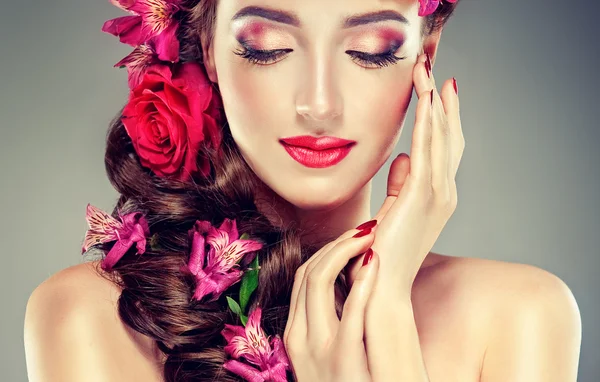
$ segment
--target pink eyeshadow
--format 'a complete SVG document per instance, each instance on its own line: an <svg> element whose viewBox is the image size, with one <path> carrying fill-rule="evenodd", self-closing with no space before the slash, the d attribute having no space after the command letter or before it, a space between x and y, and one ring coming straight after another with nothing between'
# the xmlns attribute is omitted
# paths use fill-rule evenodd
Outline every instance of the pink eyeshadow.
<svg viewBox="0 0 600 382"><path fill-rule="evenodd" d="M386 28L377 27L373 28L369 28L353 37L351 42L355 50L359 48L372 51L372 52L376 51L381 52L389 49L393 46L400 46L404 40L404 34L391 28Z"/></svg>
<svg viewBox="0 0 600 382"><path fill-rule="evenodd" d="M252 39L259 39L265 35L269 29L265 24L257 22L253 22L247 24L241 28L238 35L238 39L245 39L243 40Z"/></svg>
<svg viewBox="0 0 600 382"><path fill-rule="evenodd" d="M382 29L377 32L378 37L384 40L389 41L402 41L404 40L404 36L402 33L392 29Z"/></svg>

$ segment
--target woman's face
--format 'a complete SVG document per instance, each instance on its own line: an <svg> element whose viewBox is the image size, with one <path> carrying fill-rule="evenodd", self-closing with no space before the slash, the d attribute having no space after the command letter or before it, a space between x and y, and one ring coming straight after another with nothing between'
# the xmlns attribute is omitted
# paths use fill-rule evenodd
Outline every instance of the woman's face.
<svg viewBox="0 0 600 382"><path fill-rule="evenodd" d="M421 46L421 17L417 16L419 3L415 0L327 0L219 0L214 36L206 62L211 79L219 84L227 119L234 139L246 161L262 181L281 197L300 209L319 210L335 208L348 200L365 186L390 156L398 140L412 94L412 71ZM287 146L280 139L297 136L334 137L356 142L347 148L320 152ZM340 162L330 160L347 154Z"/></svg>

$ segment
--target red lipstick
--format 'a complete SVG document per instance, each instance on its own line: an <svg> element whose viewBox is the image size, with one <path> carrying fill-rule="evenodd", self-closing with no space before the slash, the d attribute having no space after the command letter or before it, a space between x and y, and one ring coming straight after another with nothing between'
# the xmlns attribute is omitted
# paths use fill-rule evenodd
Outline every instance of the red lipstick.
<svg viewBox="0 0 600 382"><path fill-rule="evenodd" d="M356 141L327 136L318 138L310 136L298 136L280 139L280 142L292 158L306 167L315 168L323 168L332 166L338 163L346 157L356 142Z"/></svg>

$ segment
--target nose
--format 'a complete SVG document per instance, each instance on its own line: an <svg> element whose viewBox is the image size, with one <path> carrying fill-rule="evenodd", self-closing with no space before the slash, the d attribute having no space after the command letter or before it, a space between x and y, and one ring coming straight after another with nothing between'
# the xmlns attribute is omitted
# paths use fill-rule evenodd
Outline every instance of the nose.
<svg viewBox="0 0 600 382"><path fill-rule="evenodd" d="M321 122L331 120L341 115L343 111L343 103L341 95L337 86L337 82L333 72L333 65L328 64L326 60L320 59L315 64L311 65L305 77L301 84L301 90L297 97L296 104L297 113L307 120Z"/></svg>

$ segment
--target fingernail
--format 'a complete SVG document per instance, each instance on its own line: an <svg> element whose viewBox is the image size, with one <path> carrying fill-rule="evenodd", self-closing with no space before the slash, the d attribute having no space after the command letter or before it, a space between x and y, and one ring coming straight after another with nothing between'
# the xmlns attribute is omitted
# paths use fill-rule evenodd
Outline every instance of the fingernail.
<svg viewBox="0 0 600 382"><path fill-rule="evenodd" d="M353 238L359 238L367 235L371 233L372 229L370 227L369 229L365 229L361 231L360 231L354 235L353 234Z"/></svg>
<svg viewBox="0 0 600 382"><path fill-rule="evenodd" d="M453 84L455 92L455 94L458 94L457 82L455 78L453 76Z"/></svg>
<svg viewBox="0 0 600 382"><path fill-rule="evenodd" d="M369 229L375 227L377 223L377 221L376 219L365 222L357 227L355 228L359 230Z"/></svg>
<svg viewBox="0 0 600 382"><path fill-rule="evenodd" d="M433 88L430 93L431 106L433 103Z"/></svg>
<svg viewBox="0 0 600 382"><path fill-rule="evenodd" d="M428 77L431 78L431 65L430 58L428 53L426 53L426 58L425 65L427 72Z"/></svg>
<svg viewBox="0 0 600 382"><path fill-rule="evenodd" d="M362 265L365 266L370 262L373 256L373 252L372 248L369 248L365 253Z"/></svg>

